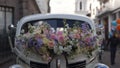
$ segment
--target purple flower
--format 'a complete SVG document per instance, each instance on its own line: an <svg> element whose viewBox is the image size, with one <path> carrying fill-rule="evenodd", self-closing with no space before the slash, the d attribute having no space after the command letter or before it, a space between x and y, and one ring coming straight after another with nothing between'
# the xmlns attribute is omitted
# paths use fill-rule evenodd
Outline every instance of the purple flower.
<svg viewBox="0 0 120 68"><path fill-rule="evenodd" d="M16 45L22 45L21 40L16 40Z"/></svg>
<svg viewBox="0 0 120 68"><path fill-rule="evenodd" d="M38 48L42 46L43 45L43 41L39 38L38 40L37 38L37 42L36 47Z"/></svg>
<svg viewBox="0 0 120 68"><path fill-rule="evenodd" d="M46 36L49 40L50 38L50 34L46 34Z"/></svg>
<svg viewBox="0 0 120 68"><path fill-rule="evenodd" d="M37 45L37 41L35 39L31 38L28 40L28 47L32 47L36 45Z"/></svg>
<svg viewBox="0 0 120 68"><path fill-rule="evenodd" d="M28 40L28 47L34 47L38 48L42 46L43 44L43 42L40 38L36 39L31 38L31 39Z"/></svg>
<svg viewBox="0 0 120 68"><path fill-rule="evenodd" d="M96 41L96 36L94 36L93 39L93 41Z"/></svg>
<svg viewBox="0 0 120 68"><path fill-rule="evenodd" d="M60 42L56 39L53 41L55 41L55 45L56 45Z"/></svg>
<svg viewBox="0 0 120 68"><path fill-rule="evenodd" d="M24 45L26 43L25 39L21 39L20 42L21 45Z"/></svg>

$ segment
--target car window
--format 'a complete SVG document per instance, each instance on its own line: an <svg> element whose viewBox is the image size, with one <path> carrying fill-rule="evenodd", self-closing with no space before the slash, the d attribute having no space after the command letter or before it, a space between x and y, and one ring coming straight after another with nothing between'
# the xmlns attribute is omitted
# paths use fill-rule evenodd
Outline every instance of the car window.
<svg viewBox="0 0 120 68"><path fill-rule="evenodd" d="M79 20L63 19L43 19L45 20L40 20L30 21L26 23L23 25L21 30L24 30L25 32L25 34L28 30L28 25L31 24L33 26L38 26L42 24L43 23L48 23L51 27L52 28L56 29L59 28L64 28L65 26L65 28L68 27L72 27L76 26L77 27L82 27L80 28L90 30L91 28L91 27L87 22ZM68 26L66 26L66 25L67 25Z"/></svg>

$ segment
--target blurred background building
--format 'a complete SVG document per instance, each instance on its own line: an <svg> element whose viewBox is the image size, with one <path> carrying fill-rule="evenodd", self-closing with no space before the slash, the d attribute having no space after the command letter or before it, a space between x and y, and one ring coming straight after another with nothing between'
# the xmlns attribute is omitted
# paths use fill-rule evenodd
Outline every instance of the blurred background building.
<svg viewBox="0 0 120 68"><path fill-rule="evenodd" d="M49 0L0 0L0 64L5 62L9 60L10 58L11 60L12 54L8 40L8 36L9 32L8 27L11 23L12 24L16 25L17 23L22 17L27 16L32 14L43 13L49 13L50 9L49 4Z"/></svg>
<svg viewBox="0 0 120 68"><path fill-rule="evenodd" d="M16 25L19 20L23 17L28 15L42 13L40 14L53 13L65 13L76 14L80 14L88 16L95 21L96 29L102 28L103 32L105 32L104 36L106 40L107 38L108 40L109 33L111 30L111 22L119 18L120 18L120 0L63 0L65 1L57 0L0 0L0 63L4 62L4 60L9 60L5 58L9 58L11 53L10 46L8 40L8 25L12 24Z"/></svg>
<svg viewBox="0 0 120 68"><path fill-rule="evenodd" d="M75 6L76 10L75 8L75 13L79 14L83 14L88 16L92 18L93 19L95 19L96 13L97 15L97 11L100 7L100 4L98 0L76 0L76 4L75 2L76 8Z"/></svg>
<svg viewBox="0 0 120 68"><path fill-rule="evenodd" d="M105 38L108 39L109 34L111 30L111 22L116 20L116 19L120 18L120 3L119 5L120 1L120 0L98 0L100 3L100 7L97 12L96 17L97 21L102 24L103 24L105 31Z"/></svg>
<svg viewBox="0 0 120 68"><path fill-rule="evenodd" d="M39 10L40 10L42 14L49 13L50 11L50 4L49 6L50 0L36 0L37 6L38 4Z"/></svg>
<svg viewBox="0 0 120 68"><path fill-rule="evenodd" d="M50 13L66 13L75 14L79 14L86 15L92 18L93 19L95 19L95 17L97 13L97 11L100 7L100 2L97 0L70 0L72 1L66 0L63 1L59 0L50 0L50 5L51 9Z"/></svg>

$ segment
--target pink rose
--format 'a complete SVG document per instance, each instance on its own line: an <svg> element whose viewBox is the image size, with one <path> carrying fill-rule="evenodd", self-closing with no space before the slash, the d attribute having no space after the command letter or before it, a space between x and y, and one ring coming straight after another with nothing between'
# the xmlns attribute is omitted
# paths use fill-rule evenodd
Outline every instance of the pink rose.
<svg viewBox="0 0 120 68"><path fill-rule="evenodd" d="M62 31L58 31L57 33L58 37L59 35L63 35L63 32Z"/></svg>
<svg viewBox="0 0 120 68"><path fill-rule="evenodd" d="M85 41L88 43L90 43L90 38L86 38Z"/></svg>
<svg viewBox="0 0 120 68"><path fill-rule="evenodd" d="M60 42L64 42L64 37L65 36L61 35L59 36L58 37L58 41Z"/></svg>
<svg viewBox="0 0 120 68"><path fill-rule="evenodd" d="M50 38L52 39L56 39L56 35L55 34L51 34Z"/></svg>

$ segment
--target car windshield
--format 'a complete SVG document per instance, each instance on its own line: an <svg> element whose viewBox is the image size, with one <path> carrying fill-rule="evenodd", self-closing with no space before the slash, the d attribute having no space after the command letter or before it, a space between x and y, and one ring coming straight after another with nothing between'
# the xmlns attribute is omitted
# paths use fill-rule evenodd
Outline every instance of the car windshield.
<svg viewBox="0 0 120 68"><path fill-rule="evenodd" d="M71 28L75 26L77 27L81 27L81 28L90 30L91 28L92 27L88 24L89 23L84 21L78 20L64 19L42 19L44 20L40 20L30 21L26 23L22 26L22 29L24 29L25 33L28 31L28 25L31 24L33 26L38 26L42 24L43 23L48 23L52 28L56 29L66 27L71 27ZM64 25L67 24L67 26Z"/></svg>

